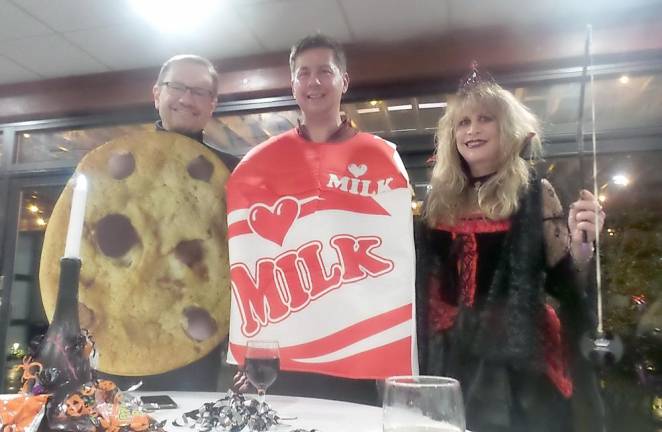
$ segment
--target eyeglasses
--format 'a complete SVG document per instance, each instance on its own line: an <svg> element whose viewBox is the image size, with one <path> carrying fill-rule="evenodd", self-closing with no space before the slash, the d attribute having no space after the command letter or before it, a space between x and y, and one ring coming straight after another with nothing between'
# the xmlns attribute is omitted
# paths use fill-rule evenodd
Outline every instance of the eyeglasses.
<svg viewBox="0 0 662 432"><path fill-rule="evenodd" d="M215 96L213 91L204 88L196 87L191 87L178 82L164 82L160 85L166 86L170 92L173 96L180 97L184 95L186 91L190 91L193 97L211 99Z"/></svg>

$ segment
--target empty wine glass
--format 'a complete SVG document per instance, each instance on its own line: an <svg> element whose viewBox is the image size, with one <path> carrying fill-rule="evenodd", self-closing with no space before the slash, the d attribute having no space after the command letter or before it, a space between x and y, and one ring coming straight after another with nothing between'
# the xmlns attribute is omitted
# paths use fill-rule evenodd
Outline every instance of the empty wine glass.
<svg viewBox="0 0 662 432"><path fill-rule="evenodd" d="M280 367L279 346L277 341L261 340L252 340L247 342L246 352L244 366L246 376L249 382L257 389L258 400L262 405L265 401L267 388L273 384L277 377Z"/></svg>
<svg viewBox="0 0 662 432"><path fill-rule="evenodd" d="M385 390L383 404L383 432L465 432L465 421L463 401L459 382L451 378L427 376L402 376L387 378L385 385Z"/></svg>

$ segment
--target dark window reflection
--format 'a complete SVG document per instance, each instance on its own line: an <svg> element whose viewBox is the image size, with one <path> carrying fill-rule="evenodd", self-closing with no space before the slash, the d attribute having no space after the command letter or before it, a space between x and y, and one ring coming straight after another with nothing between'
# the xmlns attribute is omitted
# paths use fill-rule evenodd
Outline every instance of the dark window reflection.
<svg viewBox="0 0 662 432"><path fill-rule="evenodd" d="M58 198L63 186L51 186L25 189L21 191L19 227L14 258L14 274L10 281L11 285L10 317L5 348L8 353L4 392L17 392L20 387L20 374L17 368L30 340L34 337L45 332L47 325L47 321L42 304L39 288L38 273L39 263L45 230L54 205Z"/></svg>
<svg viewBox="0 0 662 432"><path fill-rule="evenodd" d="M602 236L602 266L605 328L621 336L626 348L624 357L620 363L602 374L604 390L613 430L630 430L653 431L655 425L662 427L662 326L662 199L658 193L662 188L662 151L655 152L623 153L600 156L598 160L598 181L600 199L607 213L607 220ZM580 181L592 190L589 171L580 176L578 158L557 158L548 161L543 167L566 205L575 200Z"/></svg>
<svg viewBox="0 0 662 432"><path fill-rule="evenodd" d="M144 124L133 124L80 129L57 130L38 130L17 132L17 142L16 163L23 163L63 161L69 161L75 164L88 152L110 140L130 133L154 129L152 122Z"/></svg>
<svg viewBox="0 0 662 432"><path fill-rule="evenodd" d="M271 137L287 131L297 125L298 112L294 110L287 111L221 116L214 119L205 127L205 141L214 146L236 155L243 155L254 146Z"/></svg>

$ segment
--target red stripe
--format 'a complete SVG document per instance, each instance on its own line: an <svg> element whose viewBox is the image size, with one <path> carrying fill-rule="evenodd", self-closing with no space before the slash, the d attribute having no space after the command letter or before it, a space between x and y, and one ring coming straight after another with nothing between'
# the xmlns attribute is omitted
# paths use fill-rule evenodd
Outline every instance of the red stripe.
<svg viewBox="0 0 662 432"><path fill-rule="evenodd" d="M323 373L323 374L348 378L363 379L382 379L396 375L409 375L413 374L411 356L411 338L407 337L395 342L336 361L320 364L312 364L290 361L286 360L282 368L286 370L305 372Z"/></svg>
<svg viewBox="0 0 662 432"><path fill-rule="evenodd" d="M228 231L227 235L228 239L230 239L236 236L247 234L251 233L252 231L247 221L246 220L242 220L232 224L228 227Z"/></svg>
<svg viewBox="0 0 662 432"><path fill-rule="evenodd" d="M293 361L284 355L284 349L280 353L281 357L280 366L282 370L301 372L319 373L334 376L359 379L382 379L396 375L409 375L413 374L412 365L412 341L410 336L397 341L335 361L323 363L306 363ZM243 364L243 355L244 347L231 345L232 352L239 364ZM241 360L237 355L239 349Z"/></svg>
<svg viewBox="0 0 662 432"><path fill-rule="evenodd" d="M409 320L412 318L412 305L406 305L370 318L322 338L309 342L303 344L280 348L281 359L306 358L312 358L322 356L334 352L366 338L386 330ZM245 346L230 343L232 354L238 362L243 363Z"/></svg>
<svg viewBox="0 0 662 432"><path fill-rule="evenodd" d="M294 358L305 358L316 357L336 351L378 333L412 319L412 305L406 305L401 307L357 323L337 332L320 339L303 344L292 346L286 348L289 357Z"/></svg>

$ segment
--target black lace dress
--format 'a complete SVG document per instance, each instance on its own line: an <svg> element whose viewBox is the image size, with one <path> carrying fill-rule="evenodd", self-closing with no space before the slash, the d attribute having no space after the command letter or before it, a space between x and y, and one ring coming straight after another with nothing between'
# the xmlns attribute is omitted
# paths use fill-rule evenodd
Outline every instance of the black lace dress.
<svg viewBox="0 0 662 432"><path fill-rule="evenodd" d="M457 225L429 228L423 221L417 225L417 310L421 371L426 374L456 377L461 382L465 403L468 429L477 432L508 431L533 431L558 432L602 430L599 420L600 405L594 375L574 349L580 334L591 326L585 293L572 284L576 274L568 255L552 268L546 267L542 223L540 187L532 186L523 201L517 214L505 221L490 221L480 218L462 220Z"/></svg>

